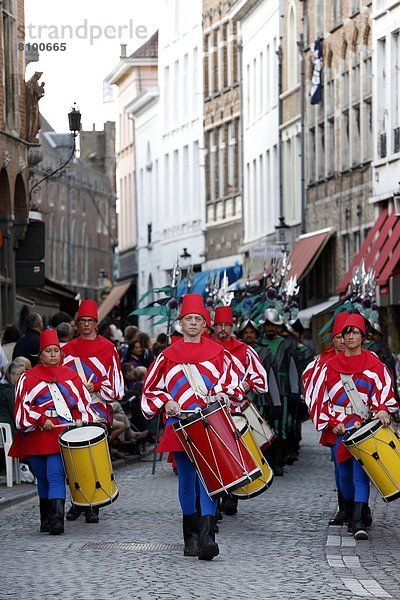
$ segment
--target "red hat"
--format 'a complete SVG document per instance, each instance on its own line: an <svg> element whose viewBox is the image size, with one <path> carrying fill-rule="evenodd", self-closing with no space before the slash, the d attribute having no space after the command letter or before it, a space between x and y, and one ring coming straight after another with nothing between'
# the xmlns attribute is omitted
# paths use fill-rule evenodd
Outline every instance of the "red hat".
<svg viewBox="0 0 400 600"><path fill-rule="evenodd" d="M60 348L60 343L57 334L55 330L47 329L40 333L40 346L39 353L40 353L47 347L51 345L55 345Z"/></svg>
<svg viewBox="0 0 400 600"><path fill-rule="evenodd" d="M334 320L332 332L331 336L332 338L336 335L341 333L345 325L344 325L349 315L350 314L346 312L342 312L337 314Z"/></svg>
<svg viewBox="0 0 400 600"><path fill-rule="evenodd" d="M219 323L227 323L231 325L233 325L233 321L232 312L231 308L228 306L219 306L215 308L214 325L215 325Z"/></svg>
<svg viewBox="0 0 400 600"><path fill-rule="evenodd" d="M93 300L82 300L79 306L77 320L84 317L88 318L92 318L98 321L98 316L97 303Z"/></svg>
<svg viewBox="0 0 400 600"><path fill-rule="evenodd" d="M365 320L363 316L358 314L349 314L343 326L343 330L344 329L351 326L356 327L360 330L361 330L365 336L366 330Z"/></svg>
<svg viewBox="0 0 400 600"><path fill-rule="evenodd" d="M211 315L209 309L205 307L204 310L204 315L206 323L206 326L211 329Z"/></svg>
<svg viewBox="0 0 400 600"><path fill-rule="evenodd" d="M183 298L179 317L180 319L185 316L189 314L196 314L200 315L205 319L204 309L205 309L202 296L198 294L186 294Z"/></svg>

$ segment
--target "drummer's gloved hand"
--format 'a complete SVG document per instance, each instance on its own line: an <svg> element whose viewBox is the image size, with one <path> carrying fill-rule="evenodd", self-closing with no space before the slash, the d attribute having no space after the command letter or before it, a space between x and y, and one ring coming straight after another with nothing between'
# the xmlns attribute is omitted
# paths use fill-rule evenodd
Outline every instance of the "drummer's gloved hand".
<svg viewBox="0 0 400 600"><path fill-rule="evenodd" d="M381 422L383 427L385 427L389 425L390 423L390 417L389 413L385 410L380 410L374 415L373 419L379 419Z"/></svg>
<svg viewBox="0 0 400 600"><path fill-rule="evenodd" d="M228 395L222 392L218 393L217 393L215 397L216 399L222 402L225 402L229 407L229 403L230 404Z"/></svg>
<svg viewBox="0 0 400 600"><path fill-rule="evenodd" d="M178 403L176 401L172 400L168 400L165 404L165 411L168 416L176 416L178 415L180 411L180 407Z"/></svg>
<svg viewBox="0 0 400 600"><path fill-rule="evenodd" d="M82 427L83 423L81 419L77 419L76 421L75 419L75 426L78 427Z"/></svg>

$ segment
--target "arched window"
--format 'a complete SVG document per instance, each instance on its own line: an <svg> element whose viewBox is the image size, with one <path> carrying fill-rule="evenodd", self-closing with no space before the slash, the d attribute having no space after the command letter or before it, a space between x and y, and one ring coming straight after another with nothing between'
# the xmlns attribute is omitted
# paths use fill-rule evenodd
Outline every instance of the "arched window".
<svg viewBox="0 0 400 600"><path fill-rule="evenodd" d="M295 8L293 4L289 8L288 29L287 35L288 53L288 88L291 89L298 83L298 59L297 36L297 29Z"/></svg>

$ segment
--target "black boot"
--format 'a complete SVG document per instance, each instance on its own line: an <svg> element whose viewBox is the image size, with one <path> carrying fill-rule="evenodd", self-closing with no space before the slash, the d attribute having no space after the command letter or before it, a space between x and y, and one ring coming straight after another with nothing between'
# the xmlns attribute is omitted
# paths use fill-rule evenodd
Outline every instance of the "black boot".
<svg viewBox="0 0 400 600"><path fill-rule="evenodd" d="M231 516L237 514L238 499L231 496L231 495L227 495L229 496L226 496L224 501L222 510L224 511L226 515L230 515Z"/></svg>
<svg viewBox="0 0 400 600"><path fill-rule="evenodd" d="M222 520L223 518L223 516L221 510L221 498L218 498L216 510L216 520L217 522Z"/></svg>
<svg viewBox="0 0 400 600"><path fill-rule="evenodd" d="M372 515L370 507L369 508L368 504L363 504L362 517L363 521L367 527L370 527L372 524Z"/></svg>
<svg viewBox="0 0 400 600"><path fill-rule="evenodd" d="M74 521L79 518L80 514L81 516L82 509L76 505L72 503L71 502L71 506L66 515L66 519L69 521Z"/></svg>
<svg viewBox="0 0 400 600"><path fill-rule="evenodd" d="M40 498L40 532L43 533L48 533L49 531L49 503L48 499L44 499Z"/></svg>
<svg viewBox="0 0 400 600"><path fill-rule="evenodd" d="M344 498L340 491L339 493L338 491L338 502L339 510L334 517L334 518L329 521L329 525L331 526L338 525L342 525L346 523L346 511L344 502Z"/></svg>
<svg viewBox="0 0 400 600"><path fill-rule="evenodd" d="M187 515L183 514L183 531L185 547L184 550L184 556L198 556L199 552L198 543L198 517L197 513Z"/></svg>
<svg viewBox="0 0 400 600"><path fill-rule="evenodd" d="M343 501L344 503L344 507L346 515L345 522L348 526L347 532L350 534L354 533L353 532L352 527L352 520L353 506L353 502L352 498L351 500L344 499Z"/></svg>
<svg viewBox="0 0 400 600"><path fill-rule="evenodd" d="M59 498L55 499L49 499L49 531L50 535L59 535L64 533L64 510L65 500Z"/></svg>
<svg viewBox="0 0 400 600"><path fill-rule="evenodd" d="M365 514L367 504L359 502L354 502L353 508L352 519L352 527L354 538L357 540L368 540L368 534L366 525L363 519L363 513Z"/></svg>
<svg viewBox="0 0 400 600"><path fill-rule="evenodd" d="M198 524L199 532L199 552L198 556L199 560L211 560L219 554L219 548L215 540L215 534L213 533L215 525L215 517L208 515L200 517Z"/></svg>
<svg viewBox="0 0 400 600"><path fill-rule="evenodd" d="M95 507L89 507L85 508L85 519L86 523L98 523L99 521L99 508Z"/></svg>

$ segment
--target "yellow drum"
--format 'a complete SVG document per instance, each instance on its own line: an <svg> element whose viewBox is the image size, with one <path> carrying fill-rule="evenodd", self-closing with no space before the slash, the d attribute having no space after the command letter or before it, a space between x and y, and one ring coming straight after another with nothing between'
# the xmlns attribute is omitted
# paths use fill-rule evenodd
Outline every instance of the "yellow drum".
<svg viewBox="0 0 400 600"><path fill-rule="evenodd" d="M241 412L246 416L255 441L262 451L272 444L275 438L275 434L268 424L263 418L251 400L247 399L242 405Z"/></svg>
<svg viewBox="0 0 400 600"><path fill-rule="evenodd" d="M117 499L119 492L114 477L107 440L107 436L104 428L98 425L90 425L70 429L61 434L59 438L60 447L69 487L73 503L79 506L93 506L100 507L108 505Z"/></svg>
<svg viewBox="0 0 400 600"><path fill-rule="evenodd" d="M273 479L273 472L261 451L255 440L247 419L243 414L237 414L233 413L232 416L236 426L239 431L244 442L261 471L261 476L248 484L231 492L232 496L239 499L245 499L252 498L262 493L268 489L272 483Z"/></svg>
<svg viewBox="0 0 400 600"><path fill-rule="evenodd" d="M390 502L400 497L400 440L391 425L384 428L379 420L372 420L365 423L355 431L351 430L344 436L343 441L345 445L354 457L358 460L360 464L380 493L385 501Z"/></svg>

